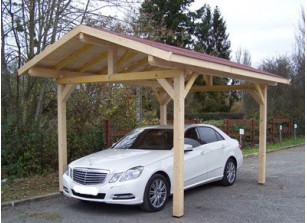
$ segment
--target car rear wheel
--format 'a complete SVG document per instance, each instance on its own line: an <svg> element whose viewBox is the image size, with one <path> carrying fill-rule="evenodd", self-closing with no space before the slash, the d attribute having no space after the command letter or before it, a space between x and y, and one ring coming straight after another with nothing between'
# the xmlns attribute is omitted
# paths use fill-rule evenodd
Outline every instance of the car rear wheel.
<svg viewBox="0 0 307 223"><path fill-rule="evenodd" d="M233 185L236 179L236 170L237 172L236 164L233 158L229 158L227 161L225 166L223 180L222 178L221 183L225 186L229 186Z"/></svg>
<svg viewBox="0 0 307 223"><path fill-rule="evenodd" d="M144 194L144 200L142 205L141 206L142 209L148 211L153 212L160 211L165 205L167 201L167 199L169 195L169 184L165 177L163 175L159 174L154 174L149 180L146 186Z"/></svg>

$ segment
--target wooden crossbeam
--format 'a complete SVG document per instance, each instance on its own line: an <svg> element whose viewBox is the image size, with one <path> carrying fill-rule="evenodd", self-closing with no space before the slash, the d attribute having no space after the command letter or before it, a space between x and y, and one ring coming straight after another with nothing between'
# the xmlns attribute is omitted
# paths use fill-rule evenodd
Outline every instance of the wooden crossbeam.
<svg viewBox="0 0 307 223"><path fill-rule="evenodd" d="M75 52L64 59L56 65L55 64L54 69L59 70L65 66L70 63L77 58L85 53L93 47L93 45L89 44L88 44L84 46L83 47L76 51Z"/></svg>
<svg viewBox="0 0 307 223"><path fill-rule="evenodd" d="M124 73L108 75L93 75L83 76L69 77L59 78L56 80L58 84L76 84L87 83L108 82L118 82L129 81L148 80L163 79L168 78L172 78L177 76L180 75L180 71L176 70L164 70L160 71L150 71L140 72Z"/></svg>
<svg viewBox="0 0 307 223"><path fill-rule="evenodd" d="M249 84L245 84L243 85L223 85L205 86L195 86L191 87L190 92L202 92L219 91L225 91L242 90L255 90L255 85Z"/></svg>

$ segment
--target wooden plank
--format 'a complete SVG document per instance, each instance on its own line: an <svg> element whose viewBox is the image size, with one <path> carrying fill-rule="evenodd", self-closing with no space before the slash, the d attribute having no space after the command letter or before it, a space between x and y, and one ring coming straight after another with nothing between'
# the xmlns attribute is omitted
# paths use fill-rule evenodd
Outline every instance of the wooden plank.
<svg viewBox="0 0 307 223"><path fill-rule="evenodd" d="M87 83L108 82L117 82L130 81L147 80L151 80L169 78L175 77L179 75L177 70L162 70L158 71L150 71L140 72L124 73L108 75L91 75L85 76L67 77L59 78L56 80L58 84L76 84ZM79 73L75 72L67 72L61 71L63 75L64 74L74 74L76 75ZM78 74L80 75L84 75L83 73Z"/></svg>
<svg viewBox="0 0 307 223"><path fill-rule="evenodd" d="M136 55L138 54L135 51L127 50L121 58L119 59L117 64L118 68L120 68L124 66L124 65L127 61L128 60L132 58Z"/></svg>
<svg viewBox="0 0 307 223"><path fill-rule="evenodd" d="M70 63L77 58L85 53L93 47L93 45L88 44L84 46L83 47L76 51L72 54L67 57L56 65L54 67L55 70L59 70L65 66Z"/></svg>
<svg viewBox="0 0 307 223"><path fill-rule="evenodd" d="M174 90L175 92L173 100L174 100L174 143L173 176L174 187L173 202L173 216L178 217L182 217L184 214L184 189L183 191L184 185L184 89L184 76L182 72L182 75L178 77L174 78Z"/></svg>
<svg viewBox="0 0 307 223"><path fill-rule="evenodd" d="M266 172L266 151L267 131L267 86L263 86L262 88L261 86L261 93L263 97L263 102L260 106L260 113L259 132L259 163L258 182L260 184L265 184Z"/></svg>
<svg viewBox="0 0 307 223"><path fill-rule="evenodd" d="M116 48L117 46L116 44L106 41L100 38L93 37L89 35L83 34L85 33L80 33L79 36L79 38L82 43L86 43L94 45L98 45L109 48Z"/></svg>
<svg viewBox="0 0 307 223"><path fill-rule="evenodd" d="M148 62L147 57L144 58L138 61L132 65L127 68L128 69L123 70L123 72L131 72L139 68L140 67L141 67L147 64Z"/></svg>
<svg viewBox="0 0 307 223"><path fill-rule="evenodd" d="M95 57L91 60L87 62L87 63L82 66L78 68L77 69L78 72L83 72L90 68L101 61L107 58L108 54L108 52L104 52Z"/></svg>
<svg viewBox="0 0 307 223"><path fill-rule="evenodd" d="M77 27L68 33L51 45L47 46L43 52L36 56L17 70L19 75L26 74L29 69L35 66L41 61L44 59L50 54L55 51L60 49L63 46L69 41L79 35L80 29L80 27Z"/></svg>

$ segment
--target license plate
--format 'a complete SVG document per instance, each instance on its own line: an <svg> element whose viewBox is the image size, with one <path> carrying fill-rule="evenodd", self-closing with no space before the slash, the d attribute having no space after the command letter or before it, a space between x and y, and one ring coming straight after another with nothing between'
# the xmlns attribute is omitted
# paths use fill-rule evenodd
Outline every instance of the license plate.
<svg viewBox="0 0 307 223"><path fill-rule="evenodd" d="M81 194L90 195L96 196L98 193L98 189L94 187L88 186L75 185L73 188L74 191Z"/></svg>

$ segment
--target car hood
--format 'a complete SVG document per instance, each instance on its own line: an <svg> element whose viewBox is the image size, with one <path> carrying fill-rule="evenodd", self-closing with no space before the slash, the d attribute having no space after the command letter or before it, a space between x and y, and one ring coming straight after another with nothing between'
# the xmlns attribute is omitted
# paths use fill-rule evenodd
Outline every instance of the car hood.
<svg viewBox="0 0 307 223"><path fill-rule="evenodd" d="M130 168L137 166L146 166L158 161L166 158L172 156L172 151L166 150L160 150L154 151L146 150L124 149L108 149L84 157L79 159L75 161L70 164L70 168L80 167L91 168L103 169L111 171L125 171Z"/></svg>

